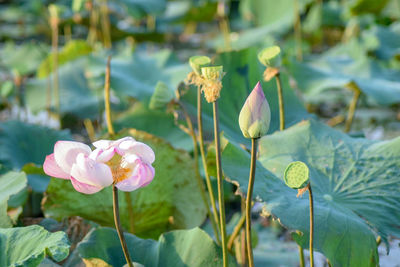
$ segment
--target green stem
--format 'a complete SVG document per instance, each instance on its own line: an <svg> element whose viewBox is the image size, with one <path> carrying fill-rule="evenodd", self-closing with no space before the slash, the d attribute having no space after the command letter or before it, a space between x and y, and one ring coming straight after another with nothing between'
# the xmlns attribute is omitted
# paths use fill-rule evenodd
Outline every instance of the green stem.
<svg viewBox="0 0 400 267"><path fill-rule="evenodd" d="M310 267L314 267L314 263L313 246L314 226L314 214L313 201L313 197L312 193L311 184L309 184L308 187L309 196L310 214L310 238L309 242L310 260Z"/></svg>
<svg viewBox="0 0 400 267"><path fill-rule="evenodd" d="M250 171L248 187L247 193L246 204L246 240L247 244L248 262L248 266L250 267L254 267L253 252L252 253L251 231L251 208L252 194L254 185L256 166L257 141L257 139L252 137L251 159Z"/></svg>
<svg viewBox="0 0 400 267"><path fill-rule="evenodd" d="M101 25L103 37L104 46L107 48L111 48L112 46L111 36L110 31L110 22L109 18L108 5L107 0L103 0L100 7L101 17Z"/></svg>
<svg viewBox="0 0 400 267"><path fill-rule="evenodd" d="M129 267L133 267L132 261L129 254L124 236L122 231L121 230L120 220L119 213L118 193L118 189L113 182L112 188L113 186L113 205L114 221L115 225L121 244L125 258Z"/></svg>
<svg viewBox="0 0 400 267"><path fill-rule="evenodd" d="M111 56L109 56L107 60L107 64L105 77L104 96L106 117L106 121L109 135L113 136L115 133L113 128L111 116L110 97L110 75L111 69L110 64L111 60Z"/></svg>
<svg viewBox="0 0 400 267"><path fill-rule="evenodd" d="M217 101L213 101L213 109L214 131L216 158L217 179L218 185L218 197L220 216L220 221L221 241L223 256L223 266L226 267L228 266L228 253L227 249L226 230L225 214L224 199L223 184L222 175L221 152L219 130L218 109L218 105Z"/></svg>
<svg viewBox="0 0 400 267"><path fill-rule="evenodd" d="M58 71L58 37L59 33L58 28L59 20L58 22L58 17L51 17L50 20L51 20L50 25L51 23L52 33L52 42L53 60L52 64L53 70L52 68L53 76L53 86L55 101L56 112L59 122L60 120L60 101Z"/></svg>
<svg viewBox="0 0 400 267"><path fill-rule="evenodd" d="M284 107L283 94L281 82L280 75L279 73L274 77L276 77L277 89L279 104L280 123L280 129L281 131L285 129L285 122Z"/></svg>
<svg viewBox="0 0 400 267"><path fill-rule="evenodd" d="M345 132L349 132L351 129L352 124L359 97L361 93L361 92L358 88L354 88L354 94L351 102L349 108L348 115L345 126Z"/></svg>
<svg viewBox="0 0 400 267"><path fill-rule="evenodd" d="M196 180L201 193L202 198L207 211L208 216L210 219L213 230L216 237L217 242L219 243L219 234L217 224L212 219L212 215L209 204L207 199L205 187L200 175L198 163L198 153L197 140L193 125L191 121L190 117L183 105L180 102L179 105L181 108L187 124L188 126L190 135L192 138L193 143L194 147L194 153Z"/></svg>
<svg viewBox="0 0 400 267"><path fill-rule="evenodd" d="M298 61L302 61L303 57L302 52L302 41L301 22L299 6L298 1L300 0L295 0L294 3L294 10L295 14L294 27L295 36L296 44L296 58Z"/></svg>
<svg viewBox="0 0 400 267"><path fill-rule="evenodd" d="M229 22L228 18L225 13L225 1L223 0L218 3L219 7L218 10L219 14L218 14L220 18L219 17L220 22L219 23L220 29L223 34L225 49L225 51L229 51L231 50L230 31Z"/></svg>
<svg viewBox="0 0 400 267"><path fill-rule="evenodd" d="M239 234L245 222L246 217L244 213L243 213L240 218L236 226L235 227L233 232L228 241L227 246L228 250L230 250L231 251L234 241Z"/></svg>
<svg viewBox="0 0 400 267"><path fill-rule="evenodd" d="M198 124L199 144L202 161L203 166L205 174L206 183L212 208L213 218L210 217L210 220L214 220L214 225L215 223L219 229L220 225L218 217L218 212L216 207L216 203L212 186L211 181L208 170L204 146L203 126L202 115L202 101L201 90L200 86L198 86L197 95L197 120ZM220 243L219 230L216 234L216 238L219 244Z"/></svg>
<svg viewBox="0 0 400 267"><path fill-rule="evenodd" d="M301 267L305 267L305 263L304 254L303 248L300 246L298 246L299 250L300 266Z"/></svg>

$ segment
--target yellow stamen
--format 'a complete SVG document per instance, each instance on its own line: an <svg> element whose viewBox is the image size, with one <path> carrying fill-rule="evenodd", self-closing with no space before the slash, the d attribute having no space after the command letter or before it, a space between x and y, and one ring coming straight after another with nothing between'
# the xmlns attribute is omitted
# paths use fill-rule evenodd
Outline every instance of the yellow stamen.
<svg viewBox="0 0 400 267"><path fill-rule="evenodd" d="M110 167L111 170L114 182L120 182L130 177L131 173L132 173L132 169L128 167L129 168L126 168L122 167L122 161L123 157L118 154L115 154L112 159L105 163Z"/></svg>

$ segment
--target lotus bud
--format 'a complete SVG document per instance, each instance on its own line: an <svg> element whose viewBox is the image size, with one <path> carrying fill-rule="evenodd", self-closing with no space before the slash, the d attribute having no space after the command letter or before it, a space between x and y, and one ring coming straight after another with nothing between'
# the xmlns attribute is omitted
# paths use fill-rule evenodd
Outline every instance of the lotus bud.
<svg viewBox="0 0 400 267"><path fill-rule="evenodd" d="M215 102L220 96L220 92L222 88L222 84L221 82L222 78L224 75L223 70L223 66L213 66L211 67L202 67L201 70L202 75L203 79L202 90L204 93L206 100L208 103Z"/></svg>
<svg viewBox="0 0 400 267"><path fill-rule="evenodd" d="M271 80L274 77L279 73L279 68L281 64L280 49L278 46L271 46L273 47L268 47L264 49L258 54L258 58L261 64L262 64L267 67L264 73L264 80L267 81Z"/></svg>
<svg viewBox="0 0 400 267"><path fill-rule="evenodd" d="M255 87L246 100L240 112L239 117L239 125L244 137L249 138L258 138L264 135L268 132L271 118L270 109L267 99L266 99L260 83L259 81Z"/></svg>

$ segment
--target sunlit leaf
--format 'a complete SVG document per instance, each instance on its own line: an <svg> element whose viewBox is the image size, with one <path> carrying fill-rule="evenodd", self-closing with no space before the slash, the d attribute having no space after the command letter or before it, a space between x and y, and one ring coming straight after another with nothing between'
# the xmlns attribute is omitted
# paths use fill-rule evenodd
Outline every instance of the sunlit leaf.
<svg viewBox="0 0 400 267"><path fill-rule="evenodd" d="M127 244L127 246L133 261L142 264L147 267L168 266L180 267L189 266L197 267L206 266L222 266L222 251L208 235L202 230L198 228L189 230L178 230L163 234L159 237L158 241L147 239L141 239L131 234L124 234ZM77 249L81 257L85 260L95 260L99 259L107 263L112 266L122 266L126 264L116 230L108 228L98 228L88 234L82 242L78 245ZM234 259L230 258L230 266L236 266Z"/></svg>
<svg viewBox="0 0 400 267"><path fill-rule="evenodd" d="M314 197L315 221L314 248L328 257L333 266L375 266L379 263L375 238L378 234L385 240L389 235L400 236L398 219L400 215L400 197L397 192L400 184L399 174L400 138L384 142L371 141L364 139L351 138L344 134L314 121L307 121L298 124L284 131L263 137L259 143L259 162L267 169L257 168L254 189L254 197L264 203L266 212L278 218L281 223L290 229L302 231L302 235L293 235L297 242L304 248L308 248L309 224L309 201L307 196L296 198L296 190L286 187L282 179L285 168L290 162L299 160L305 162L310 167L310 179ZM223 167L225 175L240 186L240 192L247 192L247 180L250 158L249 154L233 144L228 144L223 153Z"/></svg>
<svg viewBox="0 0 400 267"><path fill-rule="evenodd" d="M0 229L0 266L38 266L47 255L56 261L60 261L66 258L69 253L69 243L66 234L62 232L51 233L46 231L43 227L36 225L25 227L21 227L5 229Z"/></svg>

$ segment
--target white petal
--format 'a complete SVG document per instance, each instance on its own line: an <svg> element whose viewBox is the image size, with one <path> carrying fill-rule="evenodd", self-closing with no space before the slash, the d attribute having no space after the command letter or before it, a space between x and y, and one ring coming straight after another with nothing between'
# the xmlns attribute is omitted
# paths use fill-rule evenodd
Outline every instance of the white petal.
<svg viewBox="0 0 400 267"><path fill-rule="evenodd" d="M96 148L88 157L98 162L104 162L102 163L109 161L114 155L116 153L115 148L111 148L104 150L105 149Z"/></svg>
<svg viewBox="0 0 400 267"><path fill-rule="evenodd" d="M147 186L153 179L155 174L155 170L152 166L148 164L143 162L139 162L136 167L131 176L131 177L128 178L116 184L117 188L123 191L132 191L137 189L141 187Z"/></svg>
<svg viewBox="0 0 400 267"><path fill-rule="evenodd" d="M95 142L93 142L93 146L97 147L95 148L105 149L109 148L111 145L113 141L109 140L99 140Z"/></svg>
<svg viewBox="0 0 400 267"><path fill-rule="evenodd" d="M153 163L155 159L155 155L154 152L151 147L141 142L131 142L125 141L127 142L123 142L119 145L120 151L121 149L124 153L125 154L134 154L138 156L144 161L149 164Z"/></svg>
<svg viewBox="0 0 400 267"><path fill-rule="evenodd" d="M71 175L79 182L94 186L101 187L105 187L111 185L113 181L112 173L110 168L106 164L97 162L80 153L77 158L77 162L73 166L71 170Z"/></svg>
<svg viewBox="0 0 400 267"><path fill-rule="evenodd" d="M85 144L79 142L69 141L59 141L55 144L54 151L54 158L58 166L66 173L70 173L71 171L72 165L75 163L77 155L82 152L84 155L88 155L92 152L90 148L90 147Z"/></svg>

